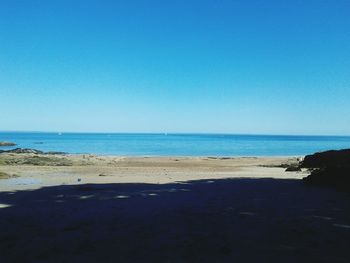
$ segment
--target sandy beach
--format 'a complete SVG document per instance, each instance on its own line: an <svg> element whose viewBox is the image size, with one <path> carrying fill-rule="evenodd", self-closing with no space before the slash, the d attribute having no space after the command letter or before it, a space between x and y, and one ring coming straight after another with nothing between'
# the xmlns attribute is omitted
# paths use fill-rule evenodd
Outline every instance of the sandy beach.
<svg viewBox="0 0 350 263"><path fill-rule="evenodd" d="M0 172L7 174L7 178L0 181L0 191L8 191L30 189L35 189L46 186L72 185L83 184L126 183L144 183L161 184L177 182L184 182L193 180L235 178L264 178L287 179L300 179L308 174L304 172L285 172L285 167L297 163L297 157L215 157L128 157L91 155L31 154L25 153L21 154L3 153L0 157Z"/></svg>

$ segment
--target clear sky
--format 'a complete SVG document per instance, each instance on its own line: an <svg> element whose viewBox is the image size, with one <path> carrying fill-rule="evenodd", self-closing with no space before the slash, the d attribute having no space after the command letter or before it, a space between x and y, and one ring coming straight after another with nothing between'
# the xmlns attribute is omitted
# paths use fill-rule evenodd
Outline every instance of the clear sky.
<svg viewBox="0 0 350 263"><path fill-rule="evenodd" d="M158 1L146 0L132 1L81 0L33 1L1 0L0 5L0 130L122 132L196 132L270 134L321 134L350 135L350 0L343 0L237 1L194 0Z"/></svg>

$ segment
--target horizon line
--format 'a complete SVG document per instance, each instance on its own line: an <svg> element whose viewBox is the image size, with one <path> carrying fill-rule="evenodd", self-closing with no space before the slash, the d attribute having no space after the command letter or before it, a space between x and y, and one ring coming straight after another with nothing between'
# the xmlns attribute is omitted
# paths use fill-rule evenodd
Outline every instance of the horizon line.
<svg viewBox="0 0 350 263"><path fill-rule="evenodd" d="M322 137L350 137L350 135L320 134L291 134L285 133L287 134L278 133L274 134L270 133L241 133L219 132L148 132L150 131L142 132L120 132L112 131L114 132L100 131L48 131L14 130L0 130L0 133L50 133L73 134L133 134L138 135L136 134L163 135L219 135L225 135L248 136L290 136L311 137L315 136Z"/></svg>

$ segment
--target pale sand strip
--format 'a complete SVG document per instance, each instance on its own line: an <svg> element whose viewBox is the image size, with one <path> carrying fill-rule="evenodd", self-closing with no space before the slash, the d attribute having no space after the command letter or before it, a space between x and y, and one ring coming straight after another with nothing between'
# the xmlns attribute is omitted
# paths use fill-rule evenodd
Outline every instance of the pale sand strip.
<svg viewBox="0 0 350 263"><path fill-rule="evenodd" d="M15 174L17 177L0 180L0 191L11 191L29 189L36 189L46 186L69 185L84 184L91 183L96 184L119 183L141 183L162 184L176 182L184 182L192 180L232 178L259 178L300 179L306 176L306 172L285 172L285 168L277 167L283 164L290 164L297 163L297 157L247 157L225 158L201 157L129 157L107 156L83 155L35 155L40 157L55 158L71 162L71 166L53 166L49 163L42 165L4 164L4 160L12 160L21 161L35 156L28 154L2 154L0 158L2 164L0 167L0 172L4 172L11 175Z"/></svg>

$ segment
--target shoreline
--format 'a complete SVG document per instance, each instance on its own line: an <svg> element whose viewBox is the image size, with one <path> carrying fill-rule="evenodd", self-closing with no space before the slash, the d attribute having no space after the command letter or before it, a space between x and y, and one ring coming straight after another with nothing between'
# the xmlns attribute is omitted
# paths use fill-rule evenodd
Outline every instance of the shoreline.
<svg viewBox="0 0 350 263"><path fill-rule="evenodd" d="M56 151L44 151L36 149L28 148L11 147L0 147L0 154L13 153L19 153L12 151L18 150L22 150L27 151L26 153L30 153L29 151L34 151L44 155L56 155L77 156L81 156L86 155L106 157L134 158L303 158L307 155L303 154L281 155L214 155L164 155L130 154L131 155L125 154L120 154L98 153L93 153L89 152L81 153L75 153Z"/></svg>

